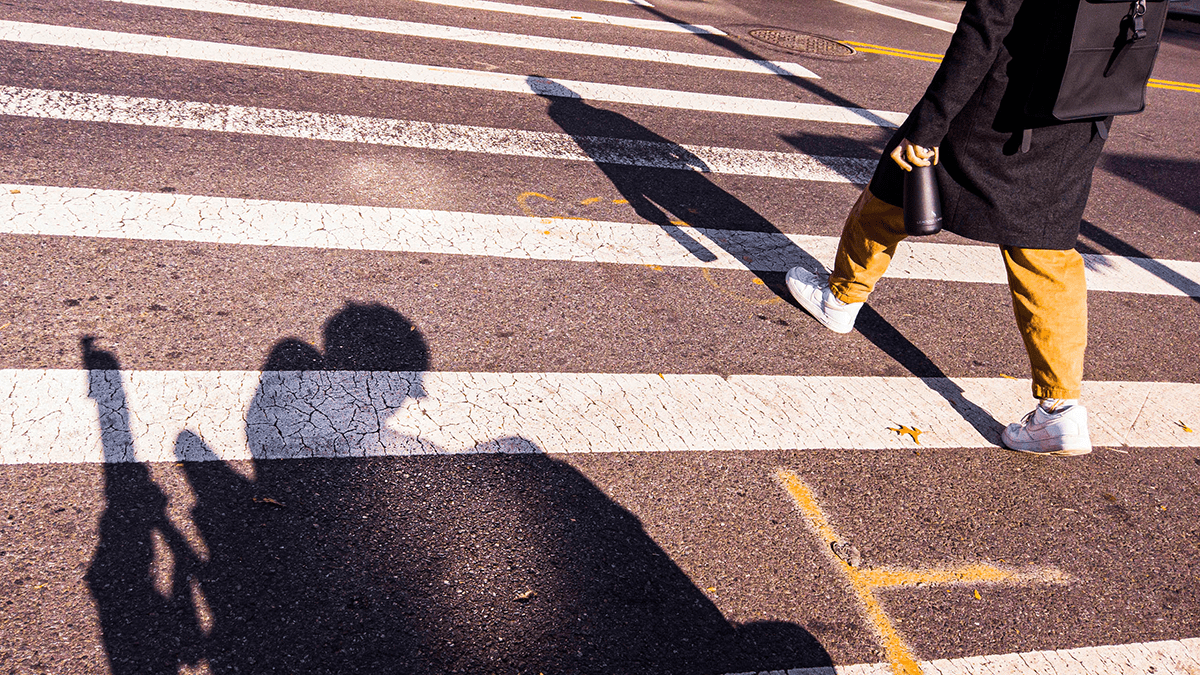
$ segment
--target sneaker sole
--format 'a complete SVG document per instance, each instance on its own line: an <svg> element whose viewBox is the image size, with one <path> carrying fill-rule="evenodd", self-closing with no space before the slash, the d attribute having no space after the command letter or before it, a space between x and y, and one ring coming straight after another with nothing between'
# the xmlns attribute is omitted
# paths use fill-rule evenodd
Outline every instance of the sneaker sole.
<svg viewBox="0 0 1200 675"><path fill-rule="evenodd" d="M853 325L847 326L843 326L832 324L826 319L819 305L814 305L809 299L798 293L792 287L791 279L786 279L786 285L790 294L797 303L816 320L828 329L836 333L843 334L847 334L853 331Z"/></svg>

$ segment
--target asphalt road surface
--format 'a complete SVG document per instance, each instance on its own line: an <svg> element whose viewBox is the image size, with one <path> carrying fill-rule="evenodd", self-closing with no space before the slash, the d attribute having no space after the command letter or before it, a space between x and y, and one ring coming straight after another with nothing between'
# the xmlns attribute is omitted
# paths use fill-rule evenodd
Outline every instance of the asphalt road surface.
<svg viewBox="0 0 1200 675"><path fill-rule="evenodd" d="M512 0L262 0L11 0L0 4L0 673L751 673L1200 673L1200 53L1200 32L1184 20L1168 27L1143 114L1117 120L1098 169L1078 248L1089 260L1090 339L1084 394L1097 450L1078 459L1029 458L997 447L1000 428L1030 408L1028 370L995 250L946 234L906 246L850 336L831 335L786 298L782 274L791 264L828 264L842 221L894 126L921 95L948 44L961 4L928 0Z"/></svg>

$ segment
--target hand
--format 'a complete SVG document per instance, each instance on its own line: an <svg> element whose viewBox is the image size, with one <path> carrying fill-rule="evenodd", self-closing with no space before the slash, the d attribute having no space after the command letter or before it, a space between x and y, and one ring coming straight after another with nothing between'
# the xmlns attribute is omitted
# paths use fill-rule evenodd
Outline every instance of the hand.
<svg viewBox="0 0 1200 675"><path fill-rule="evenodd" d="M935 147L931 149L913 144L905 138L893 151L890 156L904 171L912 171L913 165L921 167L930 166L932 157L932 164L937 165L939 158L939 148Z"/></svg>

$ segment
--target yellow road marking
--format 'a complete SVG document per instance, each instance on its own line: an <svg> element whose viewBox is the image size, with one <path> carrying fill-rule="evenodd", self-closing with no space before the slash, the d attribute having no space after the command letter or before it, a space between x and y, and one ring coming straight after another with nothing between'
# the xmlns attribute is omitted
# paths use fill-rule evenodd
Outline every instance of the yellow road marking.
<svg viewBox="0 0 1200 675"><path fill-rule="evenodd" d="M940 63L945 58L943 54L921 52L852 41L844 41L842 43L855 47L857 51L865 53L880 54L928 62ZM1153 88L1200 93L1200 84L1166 80L1151 78L1147 86Z"/></svg>
<svg viewBox="0 0 1200 675"><path fill-rule="evenodd" d="M537 192L524 192L517 196L518 204L526 215L530 217L538 217L527 203L530 198L536 197L551 202L558 201L554 198Z"/></svg>
<svg viewBox="0 0 1200 675"><path fill-rule="evenodd" d="M980 583L993 584L1009 582L1061 582L1066 580L1064 575L1057 570L1039 570L1024 573L987 564L973 564L955 567L916 570L890 567L856 570L865 583L874 588L890 589L923 585L942 585Z"/></svg>
<svg viewBox="0 0 1200 675"><path fill-rule="evenodd" d="M700 268L702 276L709 284L712 287L728 297L757 306L761 306L783 302L782 298L776 295L766 299L755 299L744 296L739 293L727 289L721 286L713 276L709 268ZM760 278L755 280L761 282Z"/></svg>
<svg viewBox="0 0 1200 675"><path fill-rule="evenodd" d="M844 41L845 44L888 51L888 52L941 59L944 55L937 53L931 53L908 50L866 43Z"/></svg>
<svg viewBox="0 0 1200 675"><path fill-rule="evenodd" d="M1200 91L1200 84L1196 84L1188 82L1175 82L1175 80L1150 78L1150 86L1159 86L1164 89L1170 89L1179 88L1184 91Z"/></svg>
<svg viewBox="0 0 1200 675"><path fill-rule="evenodd" d="M842 540L808 486L793 472L780 469L776 475L803 515L808 525L824 543L823 549L827 557L846 578L860 603L867 619L875 630L894 675L921 675L921 670L913 653L876 596L876 590L914 587L920 585L937 585L987 583L1018 583L1032 581L1062 583L1069 579L1065 574L1053 568L1034 568L1025 572L984 564L976 564L952 567L917 569L888 567L859 569L832 553L832 545ZM976 589L975 598L981 599Z"/></svg>
<svg viewBox="0 0 1200 675"><path fill-rule="evenodd" d="M1192 92L1193 93L1200 93L1200 85L1180 86L1176 86L1156 83L1152 81L1146 86L1154 88Z"/></svg>
<svg viewBox="0 0 1200 675"><path fill-rule="evenodd" d="M881 54L894 56L929 62L941 62L943 55L935 53L928 53L894 48L866 43L844 41L845 44L854 46L859 52Z"/></svg>
<svg viewBox="0 0 1200 675"><path fill-rule="evenodd" d="M603 200L601 197L594 197L585 199L580 202L581 205L589 205L597 203Z"/></svg>
<svg viewBox="0 0 1200 675"><path fill-rule="evenodd" d="M611 203L619 205L625 205L630 203L627 199L615 199L611 201L613 202Z"/></svg>

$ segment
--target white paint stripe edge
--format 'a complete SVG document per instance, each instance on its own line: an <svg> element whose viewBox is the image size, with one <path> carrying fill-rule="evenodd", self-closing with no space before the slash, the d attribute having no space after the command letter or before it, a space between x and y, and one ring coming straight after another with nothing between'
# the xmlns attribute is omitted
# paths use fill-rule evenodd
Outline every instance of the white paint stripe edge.
<svg viewBox="0 0 1200 675"><path fill-rule="evenodd" d="M601 0L605 1L626 4L630 4L645 7L653 8L655 6L646 0Z"/></svg>
<svg viewBox="0 0 1200 675"><path fill-rule="evenodd" d="M877 160L688 145L497 128L364 117L145 98L0 86L0 115L250 134L302 139L374 144L424 149L617 164L788 179L867 184Z"/></svg>
<svg viewBox="0 0 1200 675"><path fill-rule="evenodd" d="M890 17L936 29L942 31L952 33L956 30L956 24L910 12L867 0L834 0L843 4Z"/></svg>
<svg viewBox="0 0 1200 675"><path fill-rule="evenodd" d="M410 209L291 202L5 184L0 187L0 232L11 234L92 237L265 246L283 246L501 257L505 258L752 270L780 272L815 260L828 267L836 252L837 238L681 227L665 229L653 224L543 218ZM997 248L905 241L889 268L887 277L955 282L1003 284L1008 283ZM1089 290L1200 297L1200 263L1087 255Z"/></svg>
<svg viewBox="0 0 1200 675"><path fill-rule="evenodd" d="M675 109L871 126L895 127L902 122L907 114L827 105L565 80L555 80L530 76L413 64L304 52L21 22L0 21L0 40L24 43L203 61L215 63L261 67L503 92L590 100Z"/></svg>
<svg viewBox="0 0 1200 675"><path fill-rule="evenodd" d="M497 2L486 0L416 0L425 3L476 10L519 14L536 17L589 22L655 30L667 30L703 34L726 35L714 26L683 24L646 19L634 19L558 9ZM683 28L671 28L677 26Z"/></svg>
<svg viewBox="0 0 1200 675"><path fill-rule="evenodd" d="M516 34L396 20L222 0L109 0L114 2L220 14L311 25L444 40L611 58L615 58L741 72L781 75L819 79L812 71L796 63L768 61L680 52L648 48Z"/></svg>
<svg viewBox="0 0 1200 675"><path fill-rule="evenodd" d="M988 675L1030 673L1045 675L1142 675L1157 672L1173 675L1200 675L1200 637L1184 639L992 655L925 661L918 664L922 675ZM890 664L879 663L745 673L738 675L893 675L894 671Z"/></svg>
<svg viewBox="0 0 1200 675"><path fill-rule="evenodd" d="M666 374L289 371L149 371L1 370L0 389L0 464L272 458L340 457L485 452L731 451L834 448L865 449L912 448L912 441L888 429L902 423L922 429L921 444L925 448L993 447L971 423L988 428L987 413L1002 421L1016 420L1031 404L1029 382L999 378L927 379L892 377L812 377L745 375ZM1199 384L1141 382L1086 382L1084 388L1094 445L1143 448L1199 446L1200 435L1185 433L1174 420L1195 417L1200 400ZM175 446L184 429L200 436L209 448ZM101 431L120 432L126 424L130 435L115 443ZM107 412L101 425L97 405Z"/></svg>

